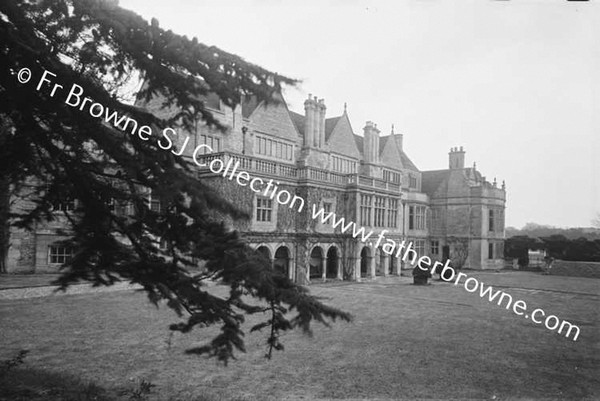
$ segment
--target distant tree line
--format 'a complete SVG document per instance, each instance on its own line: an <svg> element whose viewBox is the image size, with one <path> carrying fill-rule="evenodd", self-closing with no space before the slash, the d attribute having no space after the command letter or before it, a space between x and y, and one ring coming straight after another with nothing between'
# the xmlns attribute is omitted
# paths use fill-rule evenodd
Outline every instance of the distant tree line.
<svg viewBox="0 0 600 401"><path fill-rule="evenodd" d="M518 258L519 265L523 266L527 266L529 262L528 254L528 250L545 250L548 256L557 259L572 261L595 261L600 262L600 239L589 239L584 237L580 237L575 239L570 239L561 234L554 234L543 237L530 237L526 235L517 235L506 239L504 251L505 257Z"/></svg>
<svg viewBox="0 0 600 401"><path fill-rule="evenodd" d="M570 240L574 240L582 238L586 238L589 240L593 240L600 239L600 215L598 218L599 222L593 222L594 227L559 228L547 225L542 225L534 223L527 223L523 228L519 229L512 227L506 227L506 237L508 238L516 236L528 236L534 238L538 238L549 237L553 235L562 235Z"/></svg>

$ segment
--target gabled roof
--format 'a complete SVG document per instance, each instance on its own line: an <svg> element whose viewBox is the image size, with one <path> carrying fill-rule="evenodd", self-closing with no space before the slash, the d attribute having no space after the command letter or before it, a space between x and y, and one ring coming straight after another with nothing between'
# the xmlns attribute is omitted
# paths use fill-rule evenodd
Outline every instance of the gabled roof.
<svg viewBox="0 0 600 401"><path fill-rule="evenodd" d="M291 111L290 112L290 116L299 133L304 136L305 129L306 119L304 115ZM325 119L325 140L328 141L331 134L342 116L337 117L333 117Z"/></svg>
<svg viewBox="0 0 600 401"><path fill-rule="evenodd" d="M305 128L305 116L302 115L298 113L291 111L289 113L291 119L300 135L304 136Z"/></svg>
<svg viewBox="0 0 600 401"><path fill-rule="evenodd" d="M388 135L384 136L381 136L379 140L379 154L380 162L385 166L394 169L399 169L401 170L405 168L402 162L402 150L398 147L393 135Z"/></svg>
<svg viewBox="0 0 600 401"><path fill-rule="evenodd" d="M387 136L380 136L379 143L379 154L381 155L383 152L390 136L389 135Z"/></svg>
<svg viewBox="0 0 600 401"><path fill-rule="evenodd" d="M356 145L358 149L361 154L364 154L364 138L361 136L354 134L354 139L356 143Z"/></svg>
<svg viewBox="0 0 600 401"><path fill-rule="evenodd" d="M334 117L326 119L325 120L325 140L328 141L330 136L341 117L342 116L337 116L339 117Z"/></svg>
<svg viewBox="0 0 600 401"><path fill-rule="evenodd" d="M242 116L245 118L249 118L250 116L256 109L259 105L259 103L256 96L245 96L241 104L242 108Z"/></svg>
<svg viewBox="0 0 600 401"><path fill-rule="evenodd" d="M401 150L401 161L404 168L415 171L420 171L410 159L403 150L402 152Z"/></svg>
<svg viewBox="0 0 600 401"><path fill-rule="evenodd" d="M343 113L342 115L325 120L325 131L326 141L331 151L350 158L357 159L361 159L361 153L358 148L354 139L354 133L349 119L346 113Z"/></svg>
<svg viewBox="0 0 600 401"><path fill-rule="evenodd" d="M257 103L255 100L250 99L246 104L246 113L249 113L249 129L270 135L290 140L296 142L298 138L299 133L295 123L292 119L292 115L283 96L279 93L274 93L272 102L261 101ZM273 121L277 121L277 124L273 124Z"/></svg>

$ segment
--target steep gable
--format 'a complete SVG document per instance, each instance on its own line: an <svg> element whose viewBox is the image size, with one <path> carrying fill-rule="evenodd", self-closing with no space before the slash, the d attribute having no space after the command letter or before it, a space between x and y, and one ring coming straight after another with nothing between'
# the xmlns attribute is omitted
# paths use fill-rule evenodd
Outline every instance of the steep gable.
<svg viewBox="0 0 600 401"><path fill-rule="evenodd" d="M401 162L404 168L410 170L417 172L421 172L420 171L410 159L406 154L405 152L401 151L400 150L401 156Z"/></svg>
<svg viewBox="0 0 600 401"><path fill-rule="evenodd" d="M253 130L294 141L298 141L298 136L300 133L293 121L286 103L281 96L280 102L266 104L263 102L259 103L249 116L250 126Z"/></svg>
<svg viewBox="0 0 600 401"><path fill-rule="evenodd" d="M256 96L248 96L243 98L243 100L241 104L242 112L242 116L245 118L249 118L254 111L255 111L259 104L259 103Z"/></svg>
<svg viewBox="0 0 600 401"><path fill-rule="evenodd" d="M343 115L338 117L329 119L331 132L329 133L327 142L330 146L330 150L352 158L361 159L361 154L354 138L355 137L348 117L345 113ZM326 121L326 130L327 128L327 119ZM336 125L332 125L334 121Z"/></svg>
<svg viewBox="0 0 600 401"><path fill-rule="evenodd" d="M304 137L305 125L305 116L295 112L291 111L290 112L290 117L296 128L299 134L303 137Z"/></svg>
<svg viewBox="0 0 600 401"><path fill-rule="evenodd" d="M404 168L404 166L402 163L402 157L401 153L396 145L395 141L392 135L387 135L389 136L380 137L380 160L383 165L400 170Z"/></svg>
<svg viewBox="0 0 600 401"><path fill-rule="evenodd" d="M325 120L325 137L326 141L329 141L329 139L334 129L337 125L339 121L342 117L340 115L339 117L335 117L329 118Z"/></svg>
<svg viewBox="0 0 600 401"><path fill-rule="evenodd" d="M361 136L355 134L353 135L356 146L362 158L364 151L364 138Z"/></svg>

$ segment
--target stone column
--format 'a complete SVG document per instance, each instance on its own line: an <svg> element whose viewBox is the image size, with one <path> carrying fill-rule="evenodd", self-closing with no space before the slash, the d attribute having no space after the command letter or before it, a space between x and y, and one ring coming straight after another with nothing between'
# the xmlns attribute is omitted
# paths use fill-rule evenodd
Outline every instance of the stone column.
<svg viewBox="0 0 600 401"><path fill-rule="evenodd" d="M295 276L296 267L295 264L295 258L291 258L291 256L289 260L288 258L288 278L293 281L293 280Z"/></svg>
<svg viewBox="0 0 600 401"><path fill-rule="evenodd" d="M390 256L385 253L386 252L380 251L381 252L379 253L384 255L382 259L381 257L381 262L383 265L383 275L386 276L390 275L392 273L389 268L390 268Z"/></svg>
<svg viewBox="0 0 600 401"><path fill-rule="evenodd" d="M360 253L358 253L358 257L354 258L356 259L354 265L354 275L355 281L361 282L361 261Z"/></svg>

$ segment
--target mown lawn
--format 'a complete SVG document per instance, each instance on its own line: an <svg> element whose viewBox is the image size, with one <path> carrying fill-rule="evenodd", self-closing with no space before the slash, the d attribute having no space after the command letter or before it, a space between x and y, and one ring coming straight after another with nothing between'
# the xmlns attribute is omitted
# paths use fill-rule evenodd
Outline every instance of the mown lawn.
<svg viewBox="0 0 600 401"><path fill-rule="evenodd" d="M451 284L438 282L426 287L412 286L408 278L391 278L369 283L320 284L310 287L313 293L330 298L328 302L354 314L356 320L352 324L336 323L330 328L316 326L312 339L297 332L287 334L284 339L286 350L275 354L272 360L264 360L264 338L258 333L246 337L248 352L226 367L209 360L184 354L184 350L209 338L213 329L169 336L168 324L177 320L168 310L151 307L142 294L127 292L58 296L0 302L2 360L9 359L22 349L30 350L23 364L6 374L0 382L4 399L20 385L20 394L39 395L39 399L79 398L58 388L48 389L54 383L90 389L97 399L131 399L142 379L154 384L149 399L226 399L261 400L333 398L404 399L424 398L447 399L600 399L600 279L546 276L528 272L471 273L486 284L497 285L517 299L579 325L582 334L575 342L490 303ZM32 375L39 381L31 384Z"/></svg>

